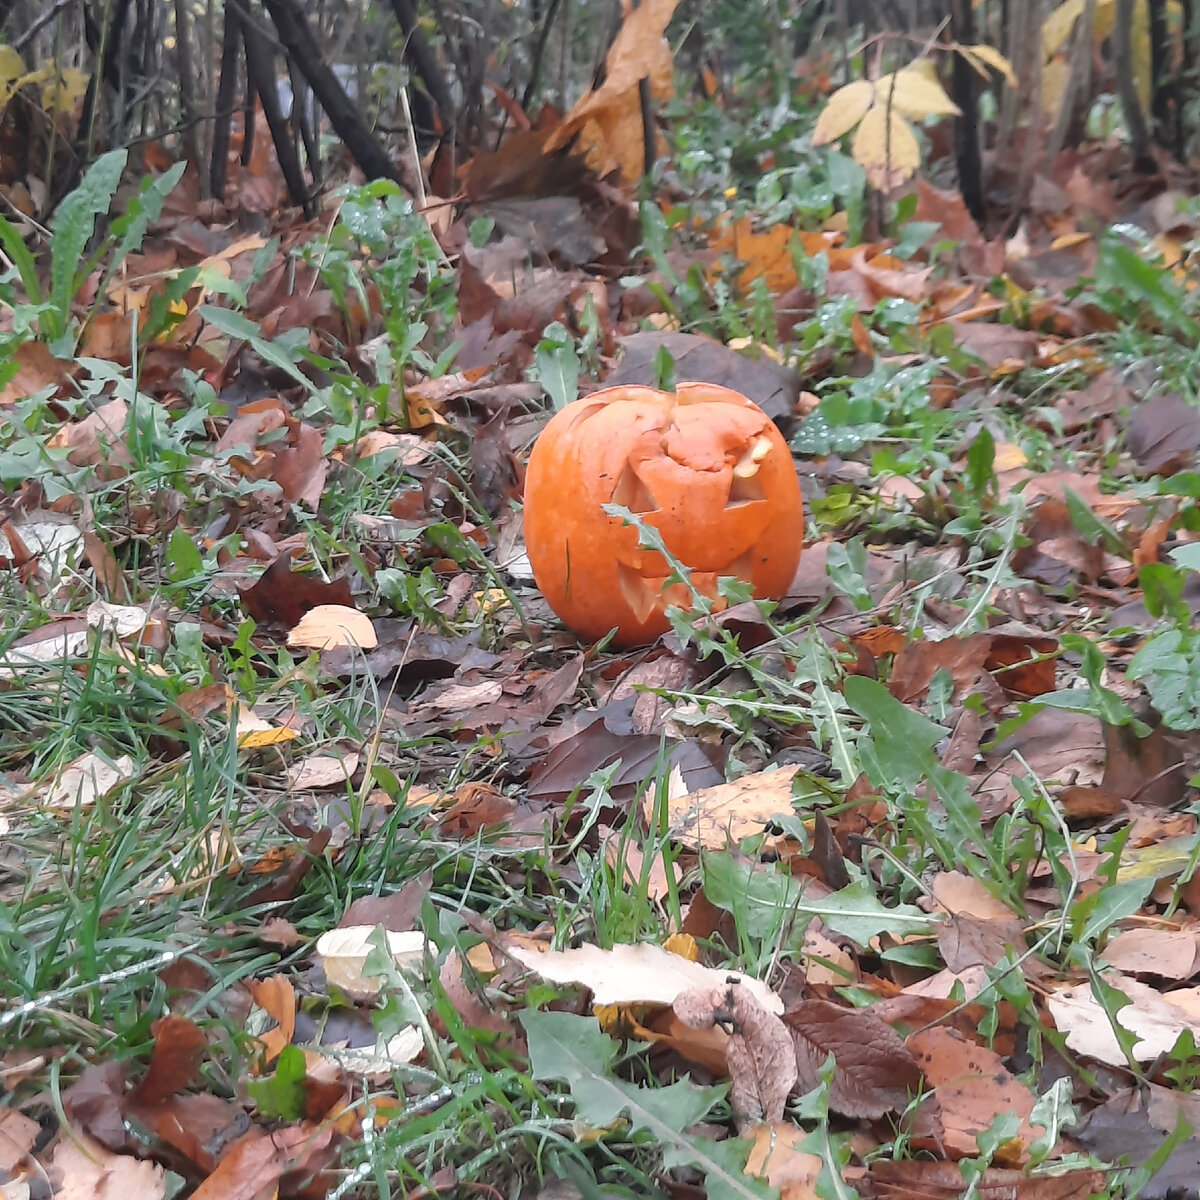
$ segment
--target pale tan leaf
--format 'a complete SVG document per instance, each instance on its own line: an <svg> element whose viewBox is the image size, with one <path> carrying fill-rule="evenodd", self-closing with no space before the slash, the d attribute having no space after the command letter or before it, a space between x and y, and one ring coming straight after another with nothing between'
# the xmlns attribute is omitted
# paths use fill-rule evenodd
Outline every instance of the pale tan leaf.
<svg viewBox="0 0 1200 1200"><path fill-rule="evenodd" d="M310 755L289 769L287 777L289 787L297 790L320 789L344 785L357 769L360 756L354 752L343 755Z"/></svg>
<svg viewBox="0 0 1200 1200"><path fill-rule="evenodd" d="M375 648L378 644L377 636L369 617L356 609L341 605L318 605L307 612L288 634L287 643L290 647L325 649L349 646L365 649Z"/></svg>
<svg viewBox="0 0 1200 1200"><path fill-rule="evenodd" d="M413 1061L420 1055L425 1045L423 1034L414 1026L406 1025L388 1039L379 1038L373 1047L339 1049L323 1046L320 1052L343 1070L363 1077L373 1082L390 1082L396 1068Z"/></svg>
<svg viewBox="0 0 1200 1200"><path fill-rule="evenodd" d="M1009 85L1014 88L1018 88L1018 78L1009 60L995 48L986 44L975 44L968 47L960 48L960 52L967 51L964 55L974 67L977 60L1001 73Z"/></svg>
<svg viewBox="0 0 1200 1200"><path fill-rule="evenodd" d="M853 157L865 169L869 183L880 190L887 191L914 175L920 163L920 148L916 136L908 124L897 111L888 112L885 106L878 104L868 110L859 126L853 145Z"/></svg>
<svg viewBox="0 0 1200 1200"><path fill-rule="evenodd" d="M854 128L862 119L873 104L875 97L875 86L867 80L856 80L840 88L831 95L815 126L812 136L812 145L817 146L837 140Z"/></svg>
<svg viewBox="0 0 1200 1200"><path fill-rule="evenodd" d="M1084 11L1086 0L1065 0L1062 4L1047 16L1042 25L1042 42L1044 58L1050 59L1062 48L1070 35L1079 17Z"/></svg>
<svg viewBox="0 0 1200 1200"><path fill-rule="evenodd" d="M87 752L62 770L44 795L43 802L47 807L60 808L88 807L135 775L135 765L132 758L126 754L111 762L95 752Z"/></svg>
<svg viewBox="0 0 1200 1200"><path fill-rule="evenodd" d="M1122 931L1108 941L1101 956L1106 964L1124 973L1137 975L1147 974L1175 980L1190 979L1195 970L1197 955L1196 935L1190 930L1176 930L1139 927Z"/></svg>
<svg viewBox="0 0 1200 1200"><path fill-rule="evenodd" d="M366 973L366 962L374 948L371 942L376 926L361 925L330 929L317 940L316 949L322 957L327 981L354 1000L368 1000L380 995L386 982L383 976ZM387 930L386 943L397 968L412 971L419 970L424 959L427 942L421 931L396 932Z"/></svg>
<svg viewBox="0 0 1200 1200"><path fill-rule="evenodd" d="M672 837L683 844L696 848L723 849L745 837L759 834L774 817L792 813L791 789L798 767L788 767L777 770L757 772L732 782L681 794L670 793L668 797L668 814ZM649 792L642 800L647 819L652 818L656 796Z"/></svg>
<svg viewBox="0 0 1200 1200"><path fill-rule="evenodd" d="M886 107L890 98L892 109L897 109L904 115L918 120L937 115L960 115L961 110L950 98L939 81L928 72L910 66L895 74L890 81L890 87L881 86L879 104Z"/></svg>
<svg viewBox="0 0 1200 1200"><path fill-rule="evenodd" d="M1149 1062L1169 1053L1181 1033L1187 1028L1200 1038L1200 1023L1183 1008L1171 1003L1154 989L1132 978L1114 972L1105 974L1106 981L1125 995L1130 1001L1116 1012L1117 1024L1137 1037L1132 1052L1138 1062ZM1126 1060L1106 1011L1093 994L1090 981L1076 985L1063 987L1049 994L1046 1003L1059 1031L1066 1036L1067 1045L1078 1053L1116 1067L1126 1067Z"/></svg>
<svg viewBox="0 0 1200 1200"><path fill-rule="evenodd" d="M783 1002L767 985L739 972L709 968L650 943L620 944L607 951L591 944L564 951L540 951L508 941L501 944L503 950L532 971L554 982L580 984L592 989L594 1005L634 1004L639 1003L671 1005L681 993L698 988L713 988L735 979L749 990L762 1007L777 1014L783 1011Z"/></svg>
<svg viewBox="0 0 1200 1200"><path fill-rule="evenodd" d="M166 1193L165 1173L161 1166L126 1155L114 1154L79 1130L73 1129L70 1137L60 1140L53 1153L53 1168L63 1181L54 1194L57 1200L129 1200L133 1196L139 1200L162 1200Z"/></svg>
<svg viewBox="0 0 1200 1200"><path fill-rule="evenodd" d="M968 916L984 920L1010 919L1014 914L1011 909L1000 902L974 877L958 871L939 873L933 877L931 890L934 900L953 916Z"/></svg>
<svg viewBox="0 0 1200 1200"><path fill-rule="evenodd" d="M120 639L134 636L144 631L149 619L149 613L141 607L116 604L104 601L96 601L89 605L85 613L87 623L90 628L105 630L113 633Z"/></svg>

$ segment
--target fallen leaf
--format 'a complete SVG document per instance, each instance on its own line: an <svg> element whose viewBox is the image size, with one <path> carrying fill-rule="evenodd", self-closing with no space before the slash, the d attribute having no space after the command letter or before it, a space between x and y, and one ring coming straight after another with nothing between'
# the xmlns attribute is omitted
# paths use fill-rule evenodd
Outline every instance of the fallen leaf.
<svg viewBox="0 0 1200 1200"><path fill-rule="evenodd" d="M819 1072L832 1052L837 1068L830 1085L829 1102L833 1110L847 1116L877 1118L889 1112L902 1112L921 1087L921 1071L917 1061L896 1032L869 1009L852 1009L823 999L805 1000L782 1016L793 1034L799 1074L798 1090L808 1092L819 1084Z"/></svg>
<svg viewBox="0 0 1200 1200"><path fill-rule="evenodd" d="M369 924L332 929L321 935L316 944L316 952L321 955L327 981L354 1000L365 1001L380 995L386 984L386 976L366 973L366 963L375 948L371 943L376 927ZM419 931L396 932L385 929L386 943L397 968L412 971L419 970L423 964L428 944L424 934Z"/></svg>
<svg viewBox="0 0 1200 1200"><path fill-rule="evenodd" d="M996 1052L967 1039L952 1029L934 1027L912 1034L906 1042L933 1091L941 1113L942 1141L946 1154L953 1158L972 1157L979 1153L977 1137L988 1130L999 1115L1015 1114L1022 1120L1011 1149L1004 1145L996 1156L1002 1164L1013 1165L1037 1135L1028 1121L1035 1102L1034 1094L1010 1073Z"/></svg>
<svg viewBox="0 0 1200 1200"><path fill-rule="evenodd" d="M1111 971L1105 974L1105 982L1122 992L1129 1002L1118 1009L1115 1018L1121 1028L1136 1036L1131 1053L1137 1062L1148 1062L1169 1054L1181 1033L1188 1029L1200 1040L1200 1020L1169 1001L1152 988L1130 977ZM1077 1053L1117 1067L1126 1067L1127 1061L1105 1009L1095 997L1090 981L1075 985L1066 985L1049 993L1046 999L1047 1007L1059 1031L1065 1035L1068 1046Z"/></svg>
<svg viewBox="0 0 1200 1200"><path fill-rule="evenodd" d="M345 646L371 650L379 644L371 619L367 615L351 607L339 605L325 604L310 609L290 631L287 637L287 645L294 647L324 650Z"/></svg>
<svg viewBox="0 0 1200 1200"><path fill-rule="evenodd" d="M800 1146L810 1134L804 1129L789 1122L760 1123L752 1132L753 1143L745 1167L747 1173L765 1179L771 1187L779 1188L781 1200L818 1200L817 1181L824 1164L820 1156L801 1150Z"/></svg>
<svg viewBox="0 0 1200 1200"><path fill-rule="evenodd" d="M668 798L668 817L671 837L690 847L723 850L744 838L759 834L774 817L792 813L791 789L798 767L785 767L780 769L756 772L731 782ZM656 796L648 794L643 801L643 809L648 820L653 820Z"/></svg>
<svg viewBox="0 0 1200 1200"><path fill-rule="evenodd" d="M163 1200L166 1194L166 1177L163 1168L157 1164L122 1154L114 1154L84 1134L74 1131L70 1137L63 1137L55 1147L51 1168L60 1182L54 1194L57 1200L129 1200L133 1196L139 1200Z"/></svg>
<svg viewBox="0 0 1200 1200"><path fill-rule="evenodd" d="M113 762L94 751L89 751L61 770L43 795L42 801L47 807L56 808L89 807L135 776L135 763L129 755L122 755Z"/></svg>
<svg viewBox="0 0 1200 1200"><path fill-rule="evenodd" d="M777 1014L783 1011L782 1000L766 985L739 972L708 968L650 943L618 944L608 951L590 944L565 951L540 951L501 941L501 948L531 971L557 983L577 983L592 989L594 1005L623 1005L639 1003L671 1005L681 993L690 990L722 987L734 980L743 985L763 1008Z"/></svg>
<svg viewBox="0 0 1200 1200"><path fill-rule="evenodd" d="M172 1013L156 1022L152 1030L155 1039L150 1063L145 1075L132 1093L131 1099L136 1105L151 1106L187 1087L192 1081L201 1062L208 1043L203 1032L191 1019Z"/></svg>
<svg viewBox="0 0 1200 1200"><path fill-rule="evenodd" d="M249 980L247 985L254 1003L276 1021L274 1027L260 1034L258 1039L263 1045L265 1062L267 1066L276 1059L284 1048L290 1044L295 1032L296 1000L294 988L289 979L280 973L261 980Z"/></svg>
<svg viewBox="0 0 1200 1200"><path fill-rule="evenodd" d="M730 1102L740 1131L761 1122L774 1123L782 1119L787 1099L797 1079L796 1052L788 1028L777 1015L761 1006L748 989L735 982L729 982L713 988L690 989L678 995L673 1002L674 1013L689 1027L700 1031L720 1026L730 1033L725 1048L726 1064L731 1080Z"/></svg>

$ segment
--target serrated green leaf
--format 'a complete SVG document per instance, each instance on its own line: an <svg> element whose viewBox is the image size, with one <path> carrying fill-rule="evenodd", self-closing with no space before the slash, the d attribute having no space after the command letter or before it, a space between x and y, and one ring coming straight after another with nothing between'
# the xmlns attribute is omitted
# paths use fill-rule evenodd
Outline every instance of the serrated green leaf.
<svg viewBox="0 0 1200 1200"><path fill-rule="evenodd" d="M876 748L879 762L885 764L892 777L874 781L878 784L900 784L912 790L922 783L936 760L931 748L949 732L894 698L882 684L862 676L852 676L846 679L843 689L846 700L850 707L866 720L871 738Z"/></svg>
<svg viewBox="0 0 1200 1200"><path fill-rule="evenodd" d="M130 253L137 252L141 246L150 223L159 219L167 197L178 183L187 165L186 161L180 161L155 178L144 181L141 192L130 201L125 214L113 224L113 234L121 239L111 258L106 275L107 280Z"/></svg>
<svg viewBox="0 0 1200 1200"><path fill-rule="evenodd" d="M1131 659L1127 672L1128 678L1143 682L1155 707L1169 728L1179 730L1200 729L1200 655L1197 651L1197 638L1193 632L1174 629L1150 638Z"/></svg>
<svg viewBox="0 0 1200 1200"><path fill-rule="evenodd" d="M772 937L786 921L791 921L794 938L801 938L809 919L819 916L825 925L864 946L883 932L902 934L933 931L939 919L905 903L888 908L879 901L864 878L822 898L806 899L804 881L776 871L759 869L726 855L710 855L702 863L703 883L706 898L715 905L733 912L741 930L754 937Z"/></svg>
<svg viewBox="0 0 1200 1200"><path fill-rule="evenodd" d="M527 1009L518 1014L526 1032L533 1079L540 1081L566 1082L583 1120L600 1129L626 1114L633 1131L649 1133L662 1148L668 1165L689 1165L704 1171L709 1200L767 1200L778 1195L777 1190L744 1173L745 1153L741 1148L689 1136L683 1131L703 1117L722 1096L725 1088L702 1088L685 1079L664 1088L645 1088L611 1077L617 1046L614 1040L600 1030L596 1020L565 1012L543 1012Z"/></svg>
<svg viewBox="0 0 1200 1200"><path fill-rule="evenodd" d="M127 150L123 148L105 153L89 167L77 188L64 199L55 216L53 225L50 298L54 312L45 314L56 326L46 331L49 337L59 337L66 329L72 300L81 281L80 272L86 269L84 255L98 216L107 212L120 182L127 158Z"/></svg>

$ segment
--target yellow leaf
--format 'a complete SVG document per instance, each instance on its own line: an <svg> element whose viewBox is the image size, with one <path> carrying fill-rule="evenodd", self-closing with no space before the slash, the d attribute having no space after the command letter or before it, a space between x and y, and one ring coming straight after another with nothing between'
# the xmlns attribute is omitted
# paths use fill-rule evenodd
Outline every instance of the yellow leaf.
<svg viewBox="0 0 1200 1200"><path fill-rule="evenodd" d="M877 105L869 109L859 127L853 144L853 157L865 169L869 184L881 190L889 190L912 176L918 168L920 160L919 143L911 128L899 113L894 111L889 114L885 106Z"/></svg>
<svg viewBox="0 0 1200 1200"><path fill-rule="evenodd" d="M278 726L265 729L254 729L244 733L239 733L237 740L239 749L259 749L288 742L299 736L299 732L285 726Z"/></svg>
<svg viewBox="0 0 1200 1200"><path fill-rule="evenodd" d="M1043 68L1041 101L1043 112L1052 117L1060 111L1066 94L1071 72L1070 64L1064 59L1053 59L1045 64Z"/></svg>
<svg viewBox="0 0 1200 1200"><path fill-rule="evenodd" d="M906 116L916 119L937 115L959 115L961 111L946 93L940 82L925 71L911 66L895 74L891 82L891 106ZM888 100L888 87L881 85L880 90L882 94L879 104L886 107Z"/></svg>
<svg viewBox="0 0 1200 1200"><path fill-rule="evenodd" d="M842 137L857 125L871 107L875 98L875 86L866 80L857 80L842 87L831 95L816 124L812 137L812 145L817 146L834 141Z"/></svg>
<svg viewBox="0 0 1200 1200"><path fill-rule="evenodd" d="M1148 0L1138 0L1134 8L1130 38L1133 78L1138 97L1144 113L1148 112L1151 101L1152 79L1150 22Z"/></svg>
<svg viewBox="0 0 1200 1200"><path fill-rule="evenodd" d="M10 46L6 45L0 45L0 87L6 87L12 84L25 73L26 68L20 53Z"/></svg>
<svg viewBox="0 0 1200 1200"><path fill-rule="evenodd" d="M1048 60L1063 49L1086 5L1086 0L1065 0L1062 4L1047 17L1042 26L1042 37L1044 56ZM1110 36L1115 22L1115 0L1098 0L1093 31L1093 40L1098 43Z"/></svg>
<svg viewBox="0 0 1200 1200"><path fill-rule="evenodd" d="M663 944L664 948L693 962L698 962L700 958L700 952L698 944L693 936L688 934L677 933L669 936Z"/></svg>
<svg viewBox="0 0 1200 1200"><path fill-rule="evenodd" d="M993 470L998 473L1024 466L1028 461L1025 453L1022 448L1014 443L1000 442L995 445L993 464Z"/></svg>
<svg viewBox="0 0 1200 1200"><path fill-rule="evenodd" d="M1070 36L1076 22L1084 10L1086 0L1065 0L1060 6L1047 16L1042 25L1042 39L1044 58L1049 59L1059 51Z"/></svg>
<svg viewBox="0 0 1200 1200"><path fill-rule="evenodd" d="M56 77L51 77L44 83L42 93L42 106L48 112L67 114L72 112L87 90L89 79L88 74L75 67L64 67L59 70Z"/></svg>
<svg viewBox="0 0 1200 1200"><path fill-rule="evenodd" d="M974 58L1002 74L1008 84L1014 88L1018 88L1018 80L1014 70L1008 59L995 48L986 44L975 44L963 50L970 50L964 56L975 66ZM980 73L986 74L986 70Z"/></svg>

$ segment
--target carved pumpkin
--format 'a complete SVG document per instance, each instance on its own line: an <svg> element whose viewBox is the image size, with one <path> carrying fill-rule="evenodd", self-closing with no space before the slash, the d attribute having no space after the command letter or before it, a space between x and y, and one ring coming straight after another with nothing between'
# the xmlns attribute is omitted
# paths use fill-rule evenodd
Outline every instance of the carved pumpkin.
<svg viewBox="0 0 1200 1200"><path fill-rule="evenodd" d="M637 385L603 389L563 407L547 424L532 450L525 481L525 538L535 581L558 616L581 637L595 641L617 627L617 645L648 643L670 627L664 611L669 603L687 606L691 596L682 584L664 585L670 569L661 553L639 548L637 529L603 510L606 503L624 506L658 529L668 550L689 569L696 590L716 599L718 577L734 576L749 582L759 598L780 598L792 580L802 548L803 513L800 489L789 448L773 422L751 400L728 388L702 383L684 383L672 394Z"/></svg>

